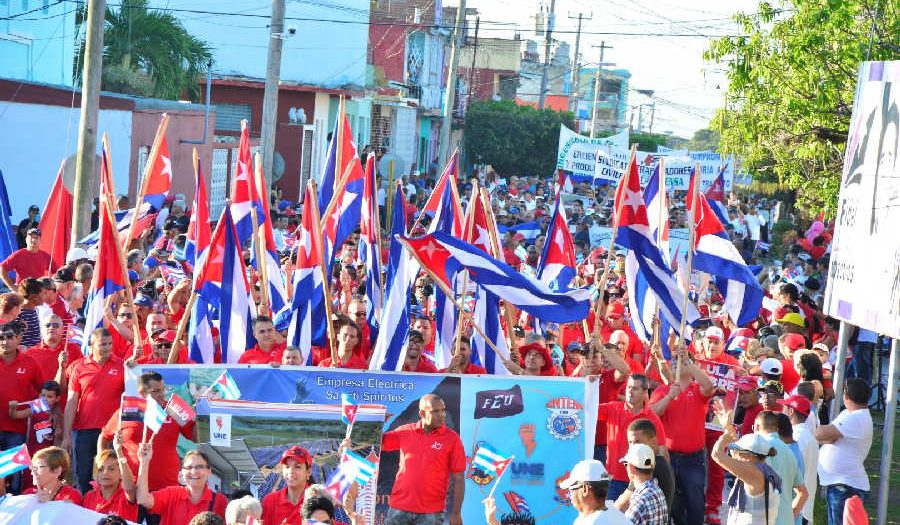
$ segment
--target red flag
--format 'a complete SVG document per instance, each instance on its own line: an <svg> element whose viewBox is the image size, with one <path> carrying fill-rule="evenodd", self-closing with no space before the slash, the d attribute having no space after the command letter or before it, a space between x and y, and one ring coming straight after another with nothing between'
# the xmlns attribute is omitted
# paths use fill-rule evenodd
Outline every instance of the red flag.
<svg viewBox="0 0 900 525"><path fill-rule="evenodd" d="M171 188L172 171L170 155L166 137L162 135L156 157L153 161L152 167L147 176L145 197L159 194L168 195Z"/></svg>
<svg viewBox="0 0 900 525"><path fill-rule="evenodd" d="M640 177L635 157L632 155L624 174L619 181L615 197L615 209L618 213L618 227L625 227L634 225L650 227L640 185Z"/></svg>
<svg viewBox="0 0 900 525"><path fill-rule="evenodd" d="M196 413L189 403L173 392L167 403L165 410L167 414L181 426L184 426L188 423L196 418Z"/></svg>
<svg viewBox="0 0 900 525"><path fill-rule="evenodd" d="M144 398L137 396L131 396L123 394L121 398L120 415L120 422L130 421L143 422L146 401Z"/></svg>
<svg viewBox="0 0 900 525"><path fill-rule="evenodd" d="M44 208L44 212L39 224L39 227L42 231L39 247L42 251L49 253L51 257L51 272L66 263L66 257L71 241L71 235L74 200L73 195L64 182L65 161L63 161Z"/></svg>

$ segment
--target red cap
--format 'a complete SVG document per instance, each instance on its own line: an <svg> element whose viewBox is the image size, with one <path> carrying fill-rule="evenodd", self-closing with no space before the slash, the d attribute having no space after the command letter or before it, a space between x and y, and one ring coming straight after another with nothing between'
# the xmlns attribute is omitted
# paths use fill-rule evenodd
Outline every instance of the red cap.
<svg viewBox="0 0 900 525"><path fill-rule="evenodd" d="M548 349L539 343L530 343L532 344L524 345L518 349L524 365L524 360L529 352L537 352L541 354L545 361L545 363L541 370L542 375L553 369L553 363L551 355Z"/></svg>
<svg viewBox="0 0 900 525"><path fill-rule="evenodd" d="M742 336L750 339L755 338L756 335L754 330L750 328L739 328L732 332L731 335L733 337Z"/></svg>
<svg viewBox="0 0 900 525"><path fill-rule="evenodd" d="M523 241L526 239L524 235L521 233L517 233L513 235L513 240L518 243Z"/></svg>
<svg viewBox="0 0 900 525"><path fill-rule="evenodd" d="M293 459L299 463L305 463L309 468L312 463L312 457L306 449L297 445L293 445L284 452L279 463L284 464L287 459Z"/></svg>
<svg viewBox="0 0 900 525"><path fill-rule="evenodd" d="M784 399L776 400L776 403L782 406L788 406L807 416L811 413L811 403L806 397L798 394L796 394Z"/></svg>
<svg viewBox="0 0 900 525"><path fill-rule="evenodd" d="M618 319L624 317L625 313L625 309L623 303L616 301L611 303L607 309L606 316Z"/></svg>
<svg viewBox="0 0 900 525"><path fill-rule="evenodd" d="M754 376L746 375L740 377L737 381L737 387L739 391L755 391L758 387L758 379Z"/></svg>
<svg viewBox="0 0 900 525"><path fill-rule="evenodd" d="M151 336L151 339L153 343L166 342L172 343L175 341L176 333L174 330L168 330L163 329L155 331Z"/></svg>
<svg viewBox="0 0 900 525"><path fill-rule="evenodd" d="M805 339L802 335L795 333L789 333L784 336L783 341L786 347L791 350L795 351L806 347L806 343Z"/></svg>

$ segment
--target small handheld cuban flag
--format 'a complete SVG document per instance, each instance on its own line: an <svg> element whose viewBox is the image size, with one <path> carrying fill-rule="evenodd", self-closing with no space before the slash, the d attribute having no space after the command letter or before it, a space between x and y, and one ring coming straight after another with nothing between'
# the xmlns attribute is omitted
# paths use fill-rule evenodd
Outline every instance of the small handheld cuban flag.
<svg viewBox="0 0 900 525"><path fill-rule="evenodd" d="M143 420L144 424L147 428L155 433L159 432L159 431L166 420L167 414L165 410L153 399L151 397L147 397Z"/></svg>
<svg viewBox="0 0 900 525"><path fill-rule="evenodd" d="M472 464L486 473L492 474L496 476L495 480L488 497L492 497L506 468L510 465L514 458L512 455L506 455L490 445L486 443L481 443L472 459Z"/></svg>
<svg viewBox="0 0 900 525"><path fill-rule="evenodd" d="M0 452L0 478L8 476L25 469L29 468L31 464L31 458L25 444Z"/></svg>
<svg viewBox="0 0 900 525"><path fill-rule="evenodd" d="M342 420L347 426L352 426L355 420L358 409L358 406L351 394L343 393L341 394L342 408Z"/></svg>
<svg viewBox="0 0 900 525"><path fill-rule="evenodd" d="M234 379L227 370L222 373L210 387L209 390L216 390L225 400L236 400L241 398L241 392Z"/></svg>
<svg viewBox="0 0 900 525"><path fill-rule="evenodd" d="M326 485L326 490L341 502L354 482L362 486L368 484L374 477L376 469L376 463L347 449L341 456L341 461Z"/></svg>
<svg viewBox="0 0 900 525"><path fill-rule="evenodd" d="M50 407L46 400L42 396L28 402L28 405L31 410L32 414L39 414L47 412L50 410Z"/></svg>

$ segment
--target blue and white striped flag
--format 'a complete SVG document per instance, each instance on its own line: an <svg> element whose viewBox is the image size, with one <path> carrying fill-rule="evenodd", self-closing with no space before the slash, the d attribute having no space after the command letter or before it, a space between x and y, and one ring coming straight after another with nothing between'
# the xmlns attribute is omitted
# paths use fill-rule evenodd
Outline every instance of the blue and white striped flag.
<svg viewBox="0 0 900 525"><path fill-rule="evenodd" d="M147 397L146 402L143 421L145 426L155 433L159 431L162 426L165 422L167 415L164 409L151 397Z"/></svg>
<svg viewBox="0 0 900 525"><path fill-rule="evenodd" d="M506 455L490 445L486 443L481 443L472 459L472 464L484 472L497 476L501 474L506 467L513 461L513 455Z"/></svg>
<svg viewBox="0 0 900 525"><path fill-rule="evenodd" d="M31 463L31 458L25 444L0 452L0 479L30 467Z"/></svg>

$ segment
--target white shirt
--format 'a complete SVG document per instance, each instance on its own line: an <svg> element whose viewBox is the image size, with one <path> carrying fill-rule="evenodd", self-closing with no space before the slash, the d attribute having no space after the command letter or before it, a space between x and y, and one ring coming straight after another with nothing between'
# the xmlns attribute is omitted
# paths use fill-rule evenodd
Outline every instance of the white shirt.
<svg viewBox="0 0 900 525"><path fill-rule="evenodd" d="M626 517L620 510L610 507L605 510L599 510L583 516L579 515L573 523L573 525L632 525Z"/></svg>
<svg viewBox="0 0 900 525"><path fill-rule="evenodd" d="M760 239L761 233L761 225L764 224L764 220L758 215L746 214L743 218L745 223L751 239L755 241Z"/></svg>
<svg viewBox="0 0 900 525"><path fill-rule="evenodd" d="M810 523L814 523L813 516L813 512L817 487L817 467L819 451L819 446L813 435L805 423L802 423L793 425L793 437L800 447L804 463L804 468L805 476L804 480L809 496L802 510L802 515ZM814 413L809 417L815 419Z"/></svg>
<svg viewBox="0 0 900 525"><path fill-rule="evenodd" d="M832 423L843 436L831 444L822 444L819 453L818 472L822 486L838 484L844 484L865 491L870 491L870 484L863 463L871 447L873 431L873 423L868 408L853 411L845 410L838 415Z"/></svg>

